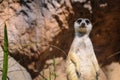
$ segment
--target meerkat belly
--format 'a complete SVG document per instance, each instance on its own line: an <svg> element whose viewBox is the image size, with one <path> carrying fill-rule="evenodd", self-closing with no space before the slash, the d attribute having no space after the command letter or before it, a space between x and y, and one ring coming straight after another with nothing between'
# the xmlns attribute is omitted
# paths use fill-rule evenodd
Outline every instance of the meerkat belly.
<svg viewBox="0 0 120 80"><path fill-rule="evenodd" d="M87 79L88 80L90 79L90 80L94 80L96 75L96 72L94 67L88 58L88 60L83 60L83 62L80 63L81 66L80 67L81 78L83 77L83 78L87 78L85 80ZM90 78L91 78L91 79Z"/></svg>
<svg viewBox="0 0 120 80"><path fill-rule="evenodd" d="M88 51L88 54L87 51L84 50L82 51L82 50L78 52L80 53L77 53L77 57L79 57L80 64L80 68L81 78L83 78L83 80L95 80L96 72L95 68L93 64L93 61L91 59L91 55Z"/></svg>

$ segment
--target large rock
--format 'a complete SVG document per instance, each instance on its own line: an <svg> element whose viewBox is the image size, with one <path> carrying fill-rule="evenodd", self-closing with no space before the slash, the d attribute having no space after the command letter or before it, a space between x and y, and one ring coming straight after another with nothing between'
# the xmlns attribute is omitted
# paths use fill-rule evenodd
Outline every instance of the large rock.
<svg viewBox="0 0 120 80"><path fill-rule="evenodd" d="M27 0L19 0L15 1L3 1L0 5L1 10L0 11L0 36L1 46L3 46L3 38L4 22L6 22L8 30L9 46L9 51L11 55L12 56L18 61L20 60L20 63L28 69L30 73L34 75L33 76L39 73L40 69L41 70L46 59L54 53L53 51L58 50L55 52L59 52L57 55L61 56L61 52L51 45L52 44L57 46L67 42L68 41L62 40L62 43L61 41L61 37L62 35L69 31L69 29L67 19L70 14L73 14L72 11L71 7L70 2L69 0L67 1L62 0L60 1L61 2L52 0L52 4L43 0L39 1L39 0L32 1L32 0L25 1ZM67 46L69 45L62 47L65 48L68 50ZM21 60L21 57L22 58L24 59ZM54 38L57 37L58 35L58 38Z"/></svg>
<svg viewBox="0 0 120 80"><path fill-rule="evenodd" d="M116 62L114 62L109 65L105 66L103 70L105 71L106 76L108 76L108 80L119 80L120 78L120 63ZM116 75L116 73L117 73L117 74Z"/></svg>
<svg viewBox="0 0 120 80"><path fill-rule="evenodd" d="M25 68L20 65L15 59L10 56L7 57L9 57L8 62L8 73L7 78L8 76L9 80L32 80L31 76L30 75ZM3 61L3 51L1 47L0 48L0 72L1 70L0 75L0 80L2 80L2 75Z"/></svg>

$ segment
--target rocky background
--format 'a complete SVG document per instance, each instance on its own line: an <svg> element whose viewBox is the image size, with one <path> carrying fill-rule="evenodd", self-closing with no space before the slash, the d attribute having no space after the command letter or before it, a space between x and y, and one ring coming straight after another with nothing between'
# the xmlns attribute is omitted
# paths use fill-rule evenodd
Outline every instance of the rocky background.
<svg viewBox="0 0 120 80"><path fill-rule="evenodd" d="M5 22L7 24L9 40L9 54L28 71L33 79L36 80L51 80L48 78L52 77L53 80L66 80L65 75L65 60L71 44L74 37L74 33L73 24L75 20L81 17L84 18L89 18L91 21L93 25L93 29L90 35L90 37L93 43L95 52L99 62L109 80L120 80L120 66L118 62L120 61L120 26L120 15L119 17L120 11L120 4L119 6L120 1L118 0L65 0L0 0L0 46L3 47L3 40L4 36L3 35L4 26Z"/></svg>

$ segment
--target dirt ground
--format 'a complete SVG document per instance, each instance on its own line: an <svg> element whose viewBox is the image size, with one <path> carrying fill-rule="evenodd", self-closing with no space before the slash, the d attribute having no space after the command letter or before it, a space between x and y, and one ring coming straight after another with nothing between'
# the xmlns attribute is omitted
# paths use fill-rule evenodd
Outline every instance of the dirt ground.
<svg viewBox="0 0 120 80"><path fill-rule="evenodd" d="M105 73L108 78L108 80L120 80L120 63L114 62L112 63L111 64L104 67L103 69Z"/></svg>
<svg viewBox="0 0 120 80"><path fill-rule="evenodd" d="M114 62L110 64L103 67L102 69L106 76L107 76L108 80L120 80L120 63L116 62ZM66 78L65 65L65 60L64 60L61 58L57 58L56 61L56 66L55 73L57 76L55 80L68 80ZM50 76L49 74L50 70L49 72L50 68L52 72L54 68L52 65L50 66L49 67L49 68L44 69L44 75L48 80ZM46 63L48 64L52 64L52 60L48 60ZM45 80L42 78L41 76L41 80ZM52 80L54 80L54 77L52 77ZM38 78L34 79L34 80L38 80L36 79Z"/></svg>

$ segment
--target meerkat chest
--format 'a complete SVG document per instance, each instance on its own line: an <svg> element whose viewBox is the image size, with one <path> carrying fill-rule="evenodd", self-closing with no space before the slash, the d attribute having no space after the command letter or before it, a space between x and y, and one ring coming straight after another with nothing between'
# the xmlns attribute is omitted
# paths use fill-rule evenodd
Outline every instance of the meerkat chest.
<svg viewBox="0 0 120 80"><path fill-rule="evenodd" d="M93 55L91 51L92 51L93 47L91 43L91 40L88 38L79 38L75 40L75 43L74 46L75 44L74 48L76 55L78 55L81 59L84 58L82 59L88 58Z"/></svg>
<svg viewBox="0 0 120 80"><path fill-rule="evenodd" d="M77 38L79 39L75 41L79 43L76 43L74 47L75 52L75 56L76 54L78 58L79 59L81 64L82 64L81 67L83 67L83 68L87 66L89 66L87 67L93 66L91 59L92 60L91 58L93 57L90 57L96 55L92 53L95 53L93 51L93 47L90 39L89 38L89 37L85 38Z"/></svg>

